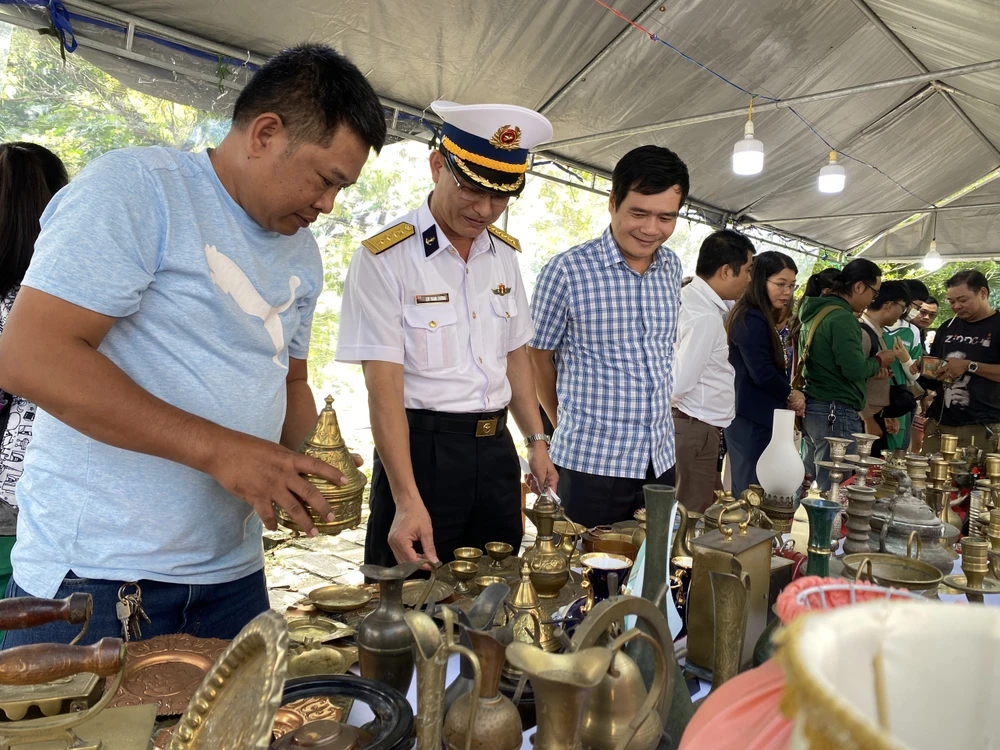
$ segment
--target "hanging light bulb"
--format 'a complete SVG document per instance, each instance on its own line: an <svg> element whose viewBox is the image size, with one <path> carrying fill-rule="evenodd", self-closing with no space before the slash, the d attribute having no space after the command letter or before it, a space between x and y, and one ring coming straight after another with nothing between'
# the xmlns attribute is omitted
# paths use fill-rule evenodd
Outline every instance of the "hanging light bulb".
<svg viewBox="0 0 1000 750"><path fill-rule="evenodd" d="M818 180L818 188L821 193L839 193L843 191L846 181L846 169L837 163L837 155L836 151L830 151L830 162L821 168Z"/></svg>
<svg viewBox="0 0 1000 750"><path fill-rule="evenodd" d="M923 268L928 271L937 271L944 265L944 261L937 249L936 236L936 210L932 215L932 239L929 246L929 250L922 262Z"/></svg>
<svg viewBox="0 0 1000 750"><path fill-rule="evenodd" d="M744 138L738 141L734 146L732 158L732 167L735 174L745 176L758 174L762 172L764 159L764 147L762 142L755 139L754 128L752 121L752 100L747 120L744 129Z"/></svg>

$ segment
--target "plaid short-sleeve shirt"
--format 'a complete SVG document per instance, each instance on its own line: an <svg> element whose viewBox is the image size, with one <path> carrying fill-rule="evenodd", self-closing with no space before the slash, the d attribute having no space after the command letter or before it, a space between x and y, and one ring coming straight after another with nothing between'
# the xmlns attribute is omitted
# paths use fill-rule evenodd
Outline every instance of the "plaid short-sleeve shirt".
<svg viewBox="0 0 1000 750"><path fill-rule="evenodd" d="M546 264L538 279L531 306L536 332L530 346L539 350L554 350L557 373L558 421L550 451L553 462L560 467L593 474L626 478L644 478L651 462L657 476L668 470L675 462L674 431L671 415L672 365L680 303L681 262L669 248L660 247L649 269L640 275L625 262L609 228L599 237L559 254Z"/></svg>

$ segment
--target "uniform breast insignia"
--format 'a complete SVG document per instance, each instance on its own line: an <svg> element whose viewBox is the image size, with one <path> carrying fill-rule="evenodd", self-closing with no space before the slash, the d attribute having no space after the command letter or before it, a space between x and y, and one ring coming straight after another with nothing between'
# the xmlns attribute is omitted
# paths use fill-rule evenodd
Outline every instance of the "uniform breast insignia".
<svg viewBox="0 0 1000 750"><path fill-rule="evenodd" d="M413 225L405 222L401 222L369 238L362 241L362 245L370 251L373 255L377 255L414 235L416 230Z"/></svg>
<svg viewBox="0 0 1000 750"><path fill-rule="evenodd" d="M500 296L504 296L514 291L509 287L504 284L504 283L500 283L497 287L492 289L492 292L496 295Z"/></svg>
<svg viewBox="0 0 1000 750"><path fill-rule="evenodd" d="M492 235L516 250L517 252L521 252L521 247L519 241L504 231L492 225L489 225L486 230Z"/></svg>

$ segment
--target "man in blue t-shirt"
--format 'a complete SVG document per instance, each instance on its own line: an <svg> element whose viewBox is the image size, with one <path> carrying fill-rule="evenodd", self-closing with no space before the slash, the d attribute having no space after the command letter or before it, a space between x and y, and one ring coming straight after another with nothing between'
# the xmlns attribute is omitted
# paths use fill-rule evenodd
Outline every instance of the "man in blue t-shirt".
<svg viewBox="0 0 1000 750"><path fill-rule="evenodd" d="M323 281L323 263L308 225L331 211L338 191L356 181L371 151L383 146L387 130L377 95L356 67L327 46L305 45L278 53L256 73L234 104L232 129L216 150L194 154L162 148L124 149L98 158L52 200L44 215L34 257L0 341L0 387L38 404L35 432L17 491L21 511L8 596L65 597L77 591L93 595L94 610L86 642L123 634L115 612L121 585L138 580L146 615L142 636L182 632L201 637L231 638L269 604L263 575L262 526L275 528L275 504L315 535L303 502L327 518L331 509L302 473L341 483L342 474L321 461L294 452L316 422L317 410L306 376L311 320ZM4 648L31 642L69 641L77 628L61 623L7 634Z"/></svg>

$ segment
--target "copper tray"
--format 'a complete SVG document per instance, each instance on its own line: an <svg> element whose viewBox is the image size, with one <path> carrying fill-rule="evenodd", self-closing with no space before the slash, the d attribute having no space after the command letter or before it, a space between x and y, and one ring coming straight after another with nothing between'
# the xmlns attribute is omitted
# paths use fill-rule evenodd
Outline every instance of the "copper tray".
<svg viewBox="0 0 1000 750"><path fill-rule="evenodd" d="M124 679L116 696L110 703L111 708L144 704L158 704L157 716L170 716L182 714L205 675L228 645L227 640L200 638L183 634L169 634L127 644L127 654Z"/></svg>

